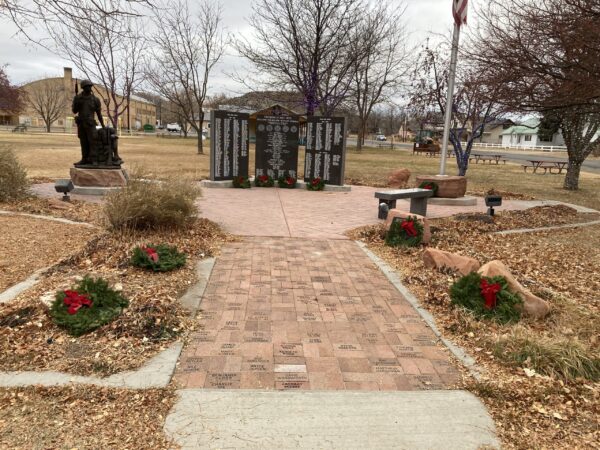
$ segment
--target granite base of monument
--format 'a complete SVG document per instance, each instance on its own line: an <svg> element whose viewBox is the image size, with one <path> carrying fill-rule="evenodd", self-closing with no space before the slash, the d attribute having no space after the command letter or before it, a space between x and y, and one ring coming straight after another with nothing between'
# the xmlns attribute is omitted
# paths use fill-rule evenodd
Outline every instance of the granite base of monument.
<svg viewBox="0 0 600 450"><path fill-rule="evenodd" d="M107 169L74 167L70 169L70 176L74 186L73 193L83 195L104 195L112 191L117 190L127 185L128 175L124 169L117 168Z"/></svg>
<svg viewBox="0 0 600 450"><path fill-rule="evenodd" d="M201 188L232 188L234 183L230 180L221 180L217 181L211 180L201 180L200 184Z"/></svg>
<svg viewBox="0 0 600 450"><path fill-rule="evenodd" d="M327 183L324 187L323 191L334 192L350 192L351 190L351 186L349 185L327 185ZM298 179L297 185L297 189L306 189L306 182L299 180Z"/></svg>

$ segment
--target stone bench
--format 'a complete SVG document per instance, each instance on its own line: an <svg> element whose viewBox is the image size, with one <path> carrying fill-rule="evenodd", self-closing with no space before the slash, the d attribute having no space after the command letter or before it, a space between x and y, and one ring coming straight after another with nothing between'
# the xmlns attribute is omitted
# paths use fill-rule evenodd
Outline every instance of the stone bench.
<svg viewBox="0 0 600 450"><path fill-rule="evenodd" d="M396 208L396 201L399 199L405 199L410 198L410 213L426 216L427 204L427 199L433 195L433 191L428 189L412 188L414 189L403 189L380 191L375 192L374 196L381 201L378 203L385 203L390 210ZM382 215L381 209L378 217L385 219Z"/></svg>

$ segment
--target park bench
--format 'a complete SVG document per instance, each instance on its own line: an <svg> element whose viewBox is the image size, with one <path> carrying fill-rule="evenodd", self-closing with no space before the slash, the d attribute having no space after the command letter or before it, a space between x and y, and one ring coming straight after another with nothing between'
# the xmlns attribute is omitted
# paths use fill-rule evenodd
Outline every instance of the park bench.
<svg viewBox="0 0 600 450"><path fill-rule="evenodd" d="M377 204L385 203L390 210L396 208L396 201L399 199L410 199L410 212L417 215L425 216L427 208L427 199L433 195L433 191L428 189L412 188L414 189L403 189L380 191L375 192L375 197L381 201ZM382 213L380 209L379 218L383 218Z"/></svg>
<svg viewBox="0 0 600 450"><path fill-rule="evenodd" d="M27 126L23 124L19 125L18 125L12 130L13 134L15 132L25 132L27 128Z"/></svg>

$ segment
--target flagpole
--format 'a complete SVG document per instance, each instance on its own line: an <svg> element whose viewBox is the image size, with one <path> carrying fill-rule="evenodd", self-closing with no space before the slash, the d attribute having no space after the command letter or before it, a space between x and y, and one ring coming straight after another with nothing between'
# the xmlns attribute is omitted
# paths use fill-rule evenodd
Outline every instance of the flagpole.
<svg viewBox="0 0 600 450"><path fill-rule="evenodd" d="M445 120L443 139L442 146L440 168L440 175L445 175L448 144L452 115L452 111L454 88L456 72L459 39L460 33L460 27L456 22L454 26L451 55L450 69L449 73L447 99L446 103Z"/></svg>

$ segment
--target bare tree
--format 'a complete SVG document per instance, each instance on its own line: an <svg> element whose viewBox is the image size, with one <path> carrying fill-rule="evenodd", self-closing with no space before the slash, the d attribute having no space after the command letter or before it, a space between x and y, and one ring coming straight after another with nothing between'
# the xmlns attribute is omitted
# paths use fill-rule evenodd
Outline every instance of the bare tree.
<svg viewBox="0 0 600 450"><path fill-rule="evenodd" d="M492 0L480 13L481 28L473 38L471 57L489 68L488 84L498 86L500 100L513 111L523 113L533 112L558 118L568 152L569 163L563 186L567 190L578 190L581 165L597 144L600 126L600 4L597 0Z"/></svg>
<svg viewBox="0 0 600 450"><path fill-rule="evenodd" d="M41 116L43 120L48 134L51 130L51 125L61 117L65 117L65 112L67 105L67 95L63 83L56 83L51 80L40 80L29 85L26 89L26 93L27 101L31 108Z"/></svg>
<svg viewBox="0 0 600 450"><path fill-rule="evenodd" d="M352 40L356 35L356 28L365 5L363 0L258 0L253 7L253 13L250 22L255 34L251 40L239 40L236 44L239 53L253 63L258 73L268 77L267 84L279 90L295 89L303 95L307 115L312 116L318 109L324 115L330 115L348 96L357 59L362 57L362 53L357 55Z"/></svg>
<svg viewBox="0 0 600 450"><path fill-rule="evenodd" d="M397 6L392 8L389 2L383 1L372 8L366 10L359 22L356 37L351 41L356 47L353 53L358 54L362 53L362 57L354 59L352 87L352 95L358 115L359 122L357 144L357 149L361 150L365 138L367 123L370 115L376 105L390 100L391 96L398 94L397 90L401 85L403 77L408 70L408 53L404 44L405 40L405 33L402 24L402 17L404 9Z"/></svg>
<svg viewBox="0 0 600 450"><path fill-rule="evenodd" d="M198 3L199 12L195 15L191 13L187 0L172 0L158 13L155 19L156 31L152 38L156 46L156 53L147 66L147 79L155 92L173 104L181 114L185 121L184 127L188 126L195 130L198 136L197 153L203 155L202 126L204 118L204 106L207 96L209 77L212 71L223 55L228 39L222 29L222 10L218 5L210 0L204 0Z"/></svg>
<svg viewBox="0 0 600 450"><path fill-rule="evenodd" d="M497 85L490 85L483 82L488 68L466 61L457 69L456 82L456 90L453 97L452 114L452 121L449 138L456 156L458 175L464 176L467 172L470 154L475 141L482 136L488 123L500 117L504 111L501 105L497 102L498 90ZM445 42L433 49L427 47L418 55L410 95L410 108L414 115L425 121L432 118L440 119L445 115L447 97L449 65L449 50ZM462 147L463 138L466 142L466 148Z"/></svg>
<svg viewBox="0 0 600 450"><path fill-rule="evenodd" d="M110 122L114 128L118 127L119 119L128 109L130 97L141 81L141 73L140 62L145 50L146 40L142 37L140 18L131 15L127 16L106 15L102 10L90 10L88 20L79 20L75 17L66 16L61 23L48 23L48 30L53 41L56 52L69 59L84 76L103 88L105 93L100 92L100 96L105 104Z"/></svg>
<svg viewBox="0 0 600 450"><path fill-rule="evenodd" d="M29 37L32 29L38 28L40 24L46 26L50 24L63 23L66 19L66 24L78 22L94 22L98 15L107 16L117 19L124 17L139 16L138 8L153 5L151 0L80 0L76 1L58 0L1 0L0 5L0 16L6 17L14 23L22 33ZM41 43L40 39L31 39L37 42ZM97 25L102 27L102 22Z"/></svg>

